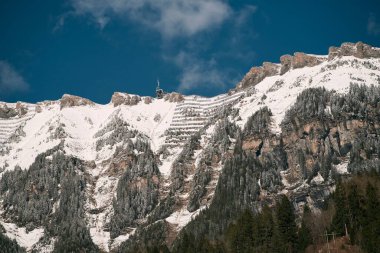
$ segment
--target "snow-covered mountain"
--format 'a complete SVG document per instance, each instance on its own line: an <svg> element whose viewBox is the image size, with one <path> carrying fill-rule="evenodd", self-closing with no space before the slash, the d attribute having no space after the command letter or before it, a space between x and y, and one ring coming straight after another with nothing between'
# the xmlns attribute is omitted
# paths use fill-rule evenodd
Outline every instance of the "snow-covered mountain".
<svg viewBox="0 0 380 253"><path fill-rule="evenodd" d="M361 43L345 43L339 48L330 48L328 55L320 56L301 53L283 56L280 64L268 63L251 69L235 89L212 98L171 93L160 99L116 92L108 105L101 105L80 97L65 94L59 101L46 101L35 104L23 103L0 103L0 222L4 229L3 233L29 251L51 252L63 236L53 228L63 226L61 216L68 215L62 210L63 196L75 193L66 191L66 178L73 173L73 182L77 182L81 188L81 196L76 206L82 210L75 219L85 223L83 230L97 247L105 252L114 251L131 237L138 238L150 227L164 223L165 243L171 247L182 228L213 202L216 189L225 164L233 155L233 149L243 140L243 149L263 152L269 150L275 139L288 136L284 143L295 137L284 133L284 118L302 92L308 89L322 87L337 94L348 94L351 85L379 86L380 82L380 49ZM288 167L280 172L281 178L275 188L273 179L268 181L271 186L263 187L265 179L258 179L262 198L274 192L293 194L312 184L318 185L328 182L319 172L307 182L301 175L299 161L292 160L288 151ZM255 137L239 140L237 133L242 132L250 117L264 107L271 111L270 135L277 136L260 141ZM348 161L342 158L336 168L339 173L347 173ZM52 173L58 168L64 168L68 163L73 169ZM15 181L22 181L24 186L10 185ZM57 177L51 183L46 177ZM312 196L305 201L315 201ZM326 114L332 108L326 107ZM25 214L27 210L34 213ZM21 194L15 190L26 192Z"/></svg>

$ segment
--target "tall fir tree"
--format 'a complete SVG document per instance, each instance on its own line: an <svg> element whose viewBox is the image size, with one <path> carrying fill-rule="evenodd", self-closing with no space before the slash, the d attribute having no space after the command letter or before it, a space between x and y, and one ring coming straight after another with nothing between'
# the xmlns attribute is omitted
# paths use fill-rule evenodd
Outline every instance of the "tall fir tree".
<svg viewBox="0 0 380 253"><path fill-rule="evenodd" d="M287 253L295 252L297 245L297 228L295 220L294 208L292 204L287 197L283 194L279 203L278 202L276 217L277 215L278 225L279 231L280 241L282 252Z"/></svg>

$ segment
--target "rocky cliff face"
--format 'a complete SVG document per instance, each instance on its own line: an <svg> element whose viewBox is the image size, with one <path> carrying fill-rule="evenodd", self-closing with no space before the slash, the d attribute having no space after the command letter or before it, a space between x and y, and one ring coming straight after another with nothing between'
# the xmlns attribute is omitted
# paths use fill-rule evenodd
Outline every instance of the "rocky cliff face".
<svg viewBox="0 0 380 253"><path fill-rule="evenodd" d="M228 218L233 213L238 213L248 209L254 211L261 210L264 205L274 205L278 200L280 194L286 194L291 200L296 208L297 212L301 212L302 208L306 203L316 210L323 207L325 199L334 189L336 181L351 174L375 171L380 172L380 162L377 157L380 153L379 130L379 121L377 109L379 105L376 98L380 91L379 87L369 87L352 85L347 95L338 95L322 89L309 89L300 94L295 104L290 108L281 126L283 134L277 135L270 130L273 115L269 109L264 107L249 118L236 143L233 155L224 164L214 198L208 209L194 219L180 234L173 247L174 252L179 252L186 244L186 237L194 238L196 242L206 238L212 241L217 239L226 230L228 224L234 219ZM299 115L308 115L300 119Z"/></svg>
<svg viewBox="0 0 380 253"><path fill-rule="evenodd" d="M312 67L317 65L324 61L326 57L310 55L303 53L298 53L298 52L293 55L295 56L288 55L284 55L280 57L280 64L277 64L268 62L264 62L261 67L253 67L246 75L241 82L237 85L237 89L244 89L250 86L254 86L263 80L264 78L280 74L282 75L287 72L291 69L294 69L306 67Z"/></svg>
<svg viewBox="0 0 380 253"><path fill-rule="evenodd" d="M6 105L8 104L0 104L0 118L5 119L11 118L17 116L21 117L27 113L28 112L28 108L23 104L21 102L17 102L15 107L14 108L10 108Z"/></svg>
<svg viewBox="0 0 380 253"><path fill-rule="evenodd" d="M60 100L60 105L61 109L69 107L82 106L90 105L94 105L94 102L91 101L87 99L72 95L65 94Z"/></svg>
<svg viewBox="0 0 380 253"><path fill-rule="evenodd" d="M314 67L326 61L330 61L338 57L347 56L353 56L361 59L380 58L380 50L371 46L358 41L357 43L344 43L339 47L330 47L329 49L328 56L321 56L306 54L302 52L297 52L293 55L284 55L280 57L280 64L266 62L260 67L253 67L236 87L237 90L244 89L257 84L267 77L273 76L278 74L283 75L291 69L295 69L307 67Z"/></svg>
<svg viewBox="0 0 380 253"><path fill-rule="evenodd" d="M380 58L380 52L379 48L375 48L369 45L365 44L361 42L356 42L358 43L344 43L339 47L330 47L328 56L329 60L333 59L336 57L348 56L352 56L363 59L364 58Z"/></svg>
<svg viewBox="0 0 380 253"><path fill-rule="evenodd" d="M125 105L132 106L136 105L140 102L142 101L146 104L148 104L152 103L153 99L153 98L148 96L144 97L141 97L137 95L131 95L126 93L116 92L112 95L111 102L113 104L115 108L116 107L120 105Z"/></svg>
<svg viewBox="0 0 380 253"><path fill-rule="evenodd" d="M183 95L179 93L175 92L171 92L173 93L169 93L164 96L164 100L166 101L173 102L182 102L184 99Z"/></svg>
<svg viewBox="0 0 380 253"><path fill-rule="evenodd" d="M46 101L34 105L22 103L15 104L3 103L0 107L0 233L12 238L29 251L42 252L58 251L66 245L76 245L77 249L88 252L135 252L167 247L176 252L186 233L199 240L204 236L211 239L219 237L242 209L247 209L256 212L266 205L272 206L281 194L285 194L291 199L298 213L307 202L315 211L322 207L324 200L334 189L336 178L362 171L379 170L380 131L379 106L380 63L377 49L361 43L343 45L331 51L328 58L300 53L281 57L281 64L266 63L249 71L237 88L245 92L235 103L225 103L197 132L176 145L165 145L167 130L181 121L181 117L174 117L182 107L187 96L176 93L167 94L163 100L115 92L108 105L100 105L80 97L65 95L58 101ZM204 120L195 119L176 133L180 139L188 128Z"/></svg>
<svg viewBox="0 0 380 253"><path fill-rule="evenodd" d="M121 105L135 105L141 101L141 97L136 95L130 95L126 93L115 92L112 96L111 101L112 103L115 107Z"/></svg>

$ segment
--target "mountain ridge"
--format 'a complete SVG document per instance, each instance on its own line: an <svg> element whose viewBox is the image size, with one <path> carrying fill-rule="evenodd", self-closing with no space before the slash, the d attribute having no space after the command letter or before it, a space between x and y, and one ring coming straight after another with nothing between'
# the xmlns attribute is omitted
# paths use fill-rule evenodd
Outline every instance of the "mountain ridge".
<svg viewBox="0 0 380 253"><path fill-rule="evenodd" d="M310 53L298 52L294 52L293 56L289 54L281 55L279 63L268 62L264 61L261 66L253 66L236 86L236 87L228 91L227 93L235 92L235 90L243 89L249 86L253 86L262 81L264 78L279 74L283 74L291 68L294 69L306 67L313 67L327 60L333 60L334 58L346 56L353 56L360 59L367 58L380 58L380 48L369 45L360 41L355 43L349 42L343 42L340 47L332 46L330 47L327 55L317 55ZM124 102L117 102L118 94L131 96L135 102L131 102L132 104L127 103L127 105L133 105L145 98L151 99L153 96L141 96L137 94L131 94L124 92L116 91L112 96L110 102L117 106ZM70 94L64 94L61 99L55 100L47 100L34 103L30 103L19 101L11 104L23 103L26 104L41 104L52 103L70 98L74 100L86 99L88 103L94 102L86 98ZM180 103L181 96L185 96L175 91L168 93L165 99L169 99L173 96L178 97L174 100ZM187 96L200 96L195 94L186 95ZM0 100L0 103L7 103L5 102Z"/></svg>
<svg viewBox="0 0 380 253"><path fill-rule="evenodd" d="M72 95L64 95L61 100L36 103L3 103L0 107L0 181L9 185L16 179L25 180L32 190L19 189L25 196L8 186L0 192L0 220L6 235L31 251L50 252L65 239L49 225L52 221L57 226L64 226L58 221L67 219L60 210L62 201L75 200L81 208L76 211L70 204L67 208L81 217L74 221L79 224L90 248L94 250L94 245L104 251L114 251L132 247L135 240L143 240L152 228L160 230L157 240L171 246L185 227L196 217L222 201L220 194L227 193L238 196L235 204L255 209L261 208L258 199L271 202L270 196L285 193L292 197L301 199L299 209L305 201L320 206L320 201L332 191L334 184L328 173L348 174L350 162L347 151L352 149L358 130L375 135L377 127L370 125L368 120L351 118L356 112L340 112L337 100L350 101L348 94L355 95L356 91L371 94L356 87L380 85L380 49L360 43L344 43L340 48L330 50L333 57L323 57L298 54L284 60L283 66L275 65L276 74L272 75L267 71L272 65L268 64L246 75L243 85L228 93L209 98L171 93L161 99L115 92L110 103L103 105ZM26 204L33 206L34 212L51 216L48 220L25 213L21 200L25 197L34 200ZM82 189L74 195L60 170L68 174ZM44 178L55 165L59 167L51 189L46 190L49 180ZM335 153L338 162L326 170L320 157L332 158ZM38 242L26 243L27 232L41 236ZM247 173L243 174L234 169L234 163L247 164ZM308 100L315 101L316 107L311 106L310 114L303 112L303 106ZM40 210L34 201L42 197L48 209ZM247 189L234 180L240 177L251 184ZM372 100L361 102L370 105L377 102ZM237 185L227 190L222 185ZM10 198L11 191L20 198ZM251 155L240 158L238 153ZM377 115L369 106L367 111ZM308 150L303 155L297 150ZM68 169L62 163L72 164ZM309 191L309 200L303 195ZM371 113L368 118L377 120ZM317 117L327 118L326 123Z"/></svg>

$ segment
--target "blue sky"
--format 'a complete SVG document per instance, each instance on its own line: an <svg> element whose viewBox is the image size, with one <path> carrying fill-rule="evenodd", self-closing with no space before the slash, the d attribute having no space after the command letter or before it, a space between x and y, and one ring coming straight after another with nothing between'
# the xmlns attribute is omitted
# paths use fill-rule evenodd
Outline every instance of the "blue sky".
<svg viewBox="0 0 380 253"><path fill-rule="evenodd" d="M58 99L65 93L82 96L99 103L108 103L114 90L143 95L154 95L155 84L157 77L166 91L179 91L186 94L215 95L226 91L234 86L252 66L259 65L264 61L278 62L281 55L300 51L317 54L327 54L328 47L346 42L362 41L375 46L380 46L380 0L349 0L345 1L331 0L310 1L270 0L254 1L238 0L66 0L0 0L0 101L20 101L35 102L50 99Z"/></svg>

